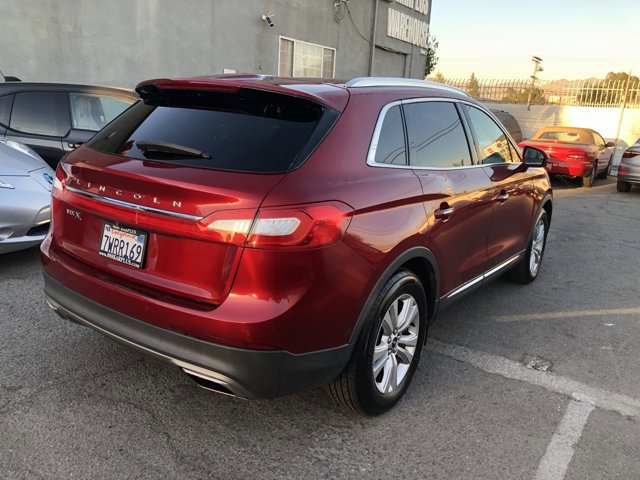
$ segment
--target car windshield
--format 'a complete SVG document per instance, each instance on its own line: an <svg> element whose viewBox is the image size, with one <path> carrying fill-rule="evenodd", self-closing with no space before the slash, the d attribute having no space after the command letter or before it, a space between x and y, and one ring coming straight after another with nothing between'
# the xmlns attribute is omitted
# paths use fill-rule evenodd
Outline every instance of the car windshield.
<svg viewBox="0 0 640 480"><path fill-rule="evenodd" d="M547 140L553 140L565 143L570 143L596 145L593 135L589 132L576 130L577 131L555 130L547 130L539 133L533 137L534 139Z"/></svg>

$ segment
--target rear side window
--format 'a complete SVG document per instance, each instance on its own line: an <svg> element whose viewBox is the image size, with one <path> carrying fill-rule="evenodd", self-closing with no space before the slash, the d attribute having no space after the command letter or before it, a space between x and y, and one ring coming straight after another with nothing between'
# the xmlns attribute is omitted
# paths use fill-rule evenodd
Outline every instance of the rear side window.
<svg viewBox="0 0 640 480"><path fill-rule="evenodd" d="M0 124L7 125L9 124L10 115L13 95L5 95L0 97Z"/></svg>
<svg viewBox="0 0 640 480"><path fill-rule="evenodd" d="M102 95L87 94L81 93L70 93L69 97L71 109L72 125L74 129L97 131L101 129L131 105L134 101L126 101L123 99Z"/></svg>
<svg viewBox="0 0 640 480"><path fill-rule="evenodd" d="M386 113L381 128L375 148L375 162L378 163L400 165L406 165L406 154L405 137L400 105L392 106Z"/></svg>
<svg viewBox="0 0 640 480"><path fill-rule="evenodd" d="M480 163L487 164L505 163L514 161L518 162L520 158L512 159L511 148L509 141L504 133L492 118L477 108L465 105L463 107L467 112L472 129L475 135L478 146L478 152Z"/></svg>
<svg viewBox="0 0 640 480"><path fill-rule="evenodd" d="M32 134L59 137L66 136L70 128L69 110L67 92L23 92L15 94L10 123L10 128L20 132Z"/></svg>
<svg viewBox="0 0 640 480"><path fill-rule="evenodd" d="M285 172L301 164L322 139L338 117L338 112L307 100L285 95L242 88L238 93L198 92L188 91L160 92L135 105L95 136L86 146L97 150L143 160L151 160L205 168L264 173Z"/></svg>
<svg viewBox="0 0 640 480"><path fill-rule="evenodd" d="M467 139L457 109L451 102L421 102L403 105L411 144L411 165L420 167L447 168L467 166L471 165L471 158Z"/></svg>

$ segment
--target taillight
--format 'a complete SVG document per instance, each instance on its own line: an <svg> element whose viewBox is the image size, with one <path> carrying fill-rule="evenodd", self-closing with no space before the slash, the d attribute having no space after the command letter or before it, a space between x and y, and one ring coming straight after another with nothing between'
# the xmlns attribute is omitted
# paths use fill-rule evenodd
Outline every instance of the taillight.
<svg viewBox="0 0 640 480"><path fill-rule="evenodd" d="M200 222L201 228L211 232L217 241L234 244L240 246L245 245L250 248L275 248L280 247L303 248L312 248L330 245L340 239L348 227L353 210L342 202L324 202L322 203L260 209L254 219L255 210L242 210L218 212L207 217Z"/></svg>
<svg viewBox="0 0 640 480"><path fill-rule="evenodd" d="M632 158L640 155L640 151L625 150L622 155L622 158Z"/></svg>

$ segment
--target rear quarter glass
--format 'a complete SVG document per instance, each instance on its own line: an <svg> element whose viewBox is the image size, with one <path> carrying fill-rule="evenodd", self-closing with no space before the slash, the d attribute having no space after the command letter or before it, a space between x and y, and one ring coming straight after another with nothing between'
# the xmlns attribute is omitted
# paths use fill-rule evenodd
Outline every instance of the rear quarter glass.
<svg viewBox="0 0 640 480"><path fill-rule="evenodd" d="M232 93L185 91L160 92L133 106L86 144L89 148L126 157L203 168L260 173L279 173L286 172L300 165L320 142L338 118L338 112L308 100L271 92L241 91ZM202 157L139 147L138 142L177 146L203 153Z"/></svg>

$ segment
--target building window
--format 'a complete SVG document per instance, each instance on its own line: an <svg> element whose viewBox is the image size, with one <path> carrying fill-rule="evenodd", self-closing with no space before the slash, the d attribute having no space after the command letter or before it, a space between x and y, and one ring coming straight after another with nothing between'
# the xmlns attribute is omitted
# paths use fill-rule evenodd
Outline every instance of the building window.
<svg viewBox="0 0 640 480"><path fill-rule="evenodd" d="M284 76L307 77L322 78L329 79L334 77L335 65L335 49L311 43L305 42L283 37L280 37L279 75Z"/></svg>

